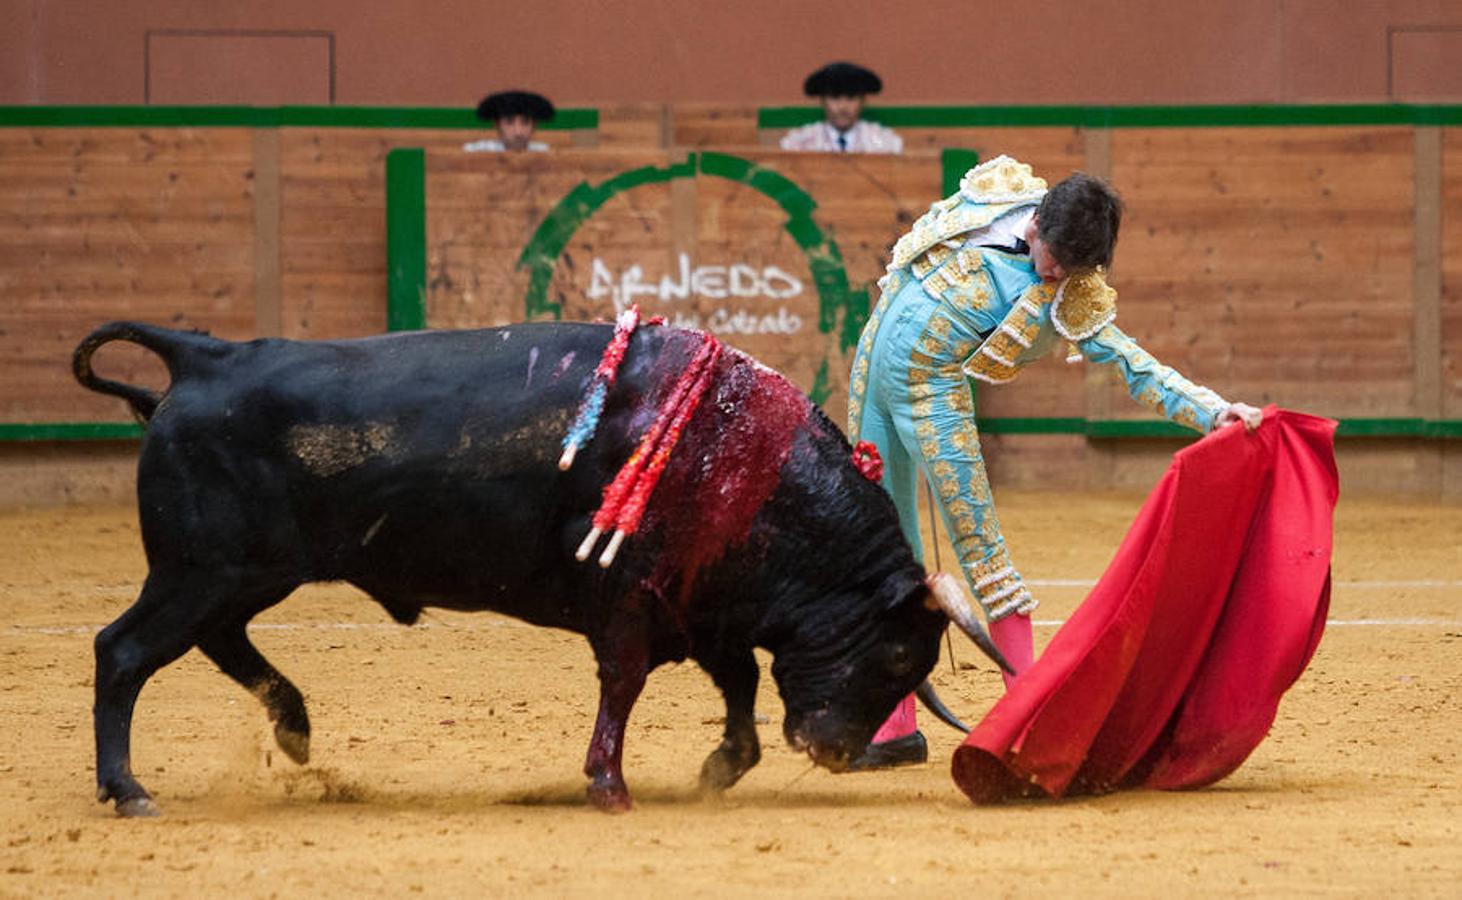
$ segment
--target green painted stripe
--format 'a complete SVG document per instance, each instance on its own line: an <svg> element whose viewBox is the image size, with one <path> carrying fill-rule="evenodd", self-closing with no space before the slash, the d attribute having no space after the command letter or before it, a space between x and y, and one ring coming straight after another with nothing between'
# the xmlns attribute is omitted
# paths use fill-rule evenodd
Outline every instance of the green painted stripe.
<svg viewBox="0 0 1462 900"><path fill-rule="evenodd" d="M1054 126L1098 128L1151 127L1397 125L1462 125L1462 105L1355 104L1349 105L1071 106L892 106L867 108L865 117L892 127L1027 127ZM489 126L477 119L473 108L449 107L305 106L107 106L85 105L47 106L0 105L0 127L333 127L465 130L480 130ZM817 106L764 107L758 110L758 128L787 128L818 121L823 115ZM599 111L592 108L560 109L554 119L539 126L543 130L591 130L599 127Z"/></svg>
<svg viewBox="0 0 1462 900"><path fill-rule="evenodd" d="M237 106L79 106L0 106L0 127L238 127L261 128L278 127L278 108Z"/></svg>
<svg viewBox="0 0 1462 900"><path fill-rule="evenodd" d="M817 205L814 199L797 184L775 170L732 155L708 151L700 153L699 172L744 183L778 203L792 219L809 218ZM809 245L801 245L806 249Z"/></svg>
<svg viewBox="0 0 1462 900"><path fill-rule="evenodd" d="M1337 429L1337 435L1358 437L1379 436L1425 436L1429 422L1420 418L1357 418L1342 420Z"/></svg>
<svg viewBox="0 0 1462 900"><path fill-rule="evenodd" d="M63 423L0 423L0 442L127 440L140 438L143 433L142 427L134 422L67 422Z"/></svg>
<svg viewBox="0 0 1462 900"><path fill-rule="evenodd" d="M1195 439L1201 436L1198 432L1165 420L1087 420L1085 433L1090 438L1186 438Z"/></svg>
<svg viewBox="0 0 1462 900"><path fill-rule="evenodd" d="M486 130L492 126L476 118L474 108L438 107L308 106L258 107L240 106L0 106L0 127L236 127L259 128L298 127L335 127L407 129ZM596 130L600 121L597 108L560 109L553 119L538 126L545 130Z"/></svg>
<svg viewBox="0 0 1462 900"><path fill-rule="evenodd" d="M1354 437L1450 439L1462 437L1462 420L1426 420L1418 418L1350 418L1338 420L1337 437ZM1093 438L1162 437L1193 437L1197 434L1191 430L1164 420L1092 420L1087 423L1086 433Z"/></svg>
<svg viewBox="0 0 1462 900"><path fill-rule="evenodd" d="M1078 417L982 417L977 420L978 429L984 432L998 434L1086 434L1087 420Z"/></svg>
<svg viewBox="0 0 1462 900"><path fill-rule="evenodd" d="M819 330L824 333L838 332L840 347L845 351L854 346L868 313L868 289L850 287L840 251L832 237L824 233L812 217L817 202L794 182L773 169L736 156L708 151L688 154L684 162L636 168L616 175L599 185L578 184L550 210L520 254L516 268L529 270L530 280L524 308L529 319L545 315L559 318L562 306L548 299L548 290L558 258L576 229L613 195L639 186L702 174L731 180L746 185L775 201L788 215L784 228L806 255L819 297ZM836 328L840 312L844 327Z"/></svg>
<svg viewBox="0 0 1462 900"><path fill-rule="evenodd" d="M1012 417L1008 418L980 418L979 427L992 433L1025 434L1082 434L1094 438L1191 438L1199 436L1195 431L1165 420L1088 420L1080 418L1027 418ZM1409 437L1443 439L1462 437L1462 420L1426 420L1418 418L1350 418L1340 420L1337 435L1341 437Z"/></svg>
<svg viewBox="0 0 1462 900"><path fill-rule="evenodd" d="M669 164L663 167L645 166L623 172L596 186L581 182L569 191L544 218L520 254L516 267L530 270L530 281L525 301L525 314L529 320L545 315L559 319L562 312L560 303L549 300L548 290L558 258L577 228L617 192L649 184L667 182L675 178L694 177L697 154L689 154L683 162Z"/></svg>
<svg viewBox="0 0 1462 900"><path fill-rule="evenodd" d="M1462 437L1462 420L1426 420L1418 418L1396 419L1386 418L1342 419L1337 430L1338 435L1348 437L1415 437L1437 439L1453 439Z"/></svg>
<svg viewBox="0 0 1462 900"><path fill-rule="evenodd" d="M893 127L1031 127L1054 126L1094 128L1412 125L1462 125L1462 105L1352 104L1342 105L1059 106L895 106L866 108L865 118ZM765 107L758 110L758 128L790 128L821 120L821 107L811 106Z"/></svg>
<svg viewBox="0 0 1462 900"><path fill-rule="evenodd" d="M990 434L1064 434L1084 435L1094 438L1198 438L1197 433L1169 422L1158 420L1088 420L1078 417L991 417L978 419L979 429ZM0 442L119 440L138 439L144 431L134 422L66 422L62 423L0 423ZM1462 439L1462 420L1426 420L1410 418L1382 419L1342 419L1336 434L1341 437L1404 437L1438 439ZM818 374L819 382L827 378L825 369Z"/></svg>
<svg viewBox="0 0 1462 900"><path fill-rule="evenodd" d="M1359 105L1192 106L1114 107L1092 111L1087 127L1131 128L1154 127L1220 127L1418 125L1421 108L1405 105Z"/></svg>
<svg viewBox="0 0 1462 900"><path fill-rule="evenodd" d="M979 163L979 155L977 151L959 148L946 148L941 151L942 196L951 196L960 189L960 182L964 174Z"/></svg>
<svg viewBox="0 0 1462 900"><path fill-rule="evenodd" d="M425 151L421 148L397 148L388 153L386 164L387 198L386 212L388 284L387 327L389 331L418 330L426 327L426 290L427 286L425 170Z"/></svg>

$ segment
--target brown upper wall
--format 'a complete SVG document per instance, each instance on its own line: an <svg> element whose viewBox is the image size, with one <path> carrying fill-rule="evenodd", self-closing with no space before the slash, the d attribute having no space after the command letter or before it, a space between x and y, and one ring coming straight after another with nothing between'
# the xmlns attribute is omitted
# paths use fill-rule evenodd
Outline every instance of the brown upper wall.
<svg viewBox="0 0 1462 900"><path fill-rule="evenodd" d="M1118 4L1079 4L1065 0L1032 0L1009 4L948 0L907 3L745 0L733 4L667 3L661 0L493 2L449 0L417 5L387 0L267 0L226 6L185 0L137 0L115 5L85 0L0 0L0 103L56 104L219 103L301 103L332 102L368 105L467 105L492 88L527 85L572 106L639 102L796 103L805 73L832 58L850 58L879 70L886 83L883 103L1004 104L1135 104L1462 101L1462 79L1454 51L1462 44L1462 3L1448 0L1133 0Z"/></svg>

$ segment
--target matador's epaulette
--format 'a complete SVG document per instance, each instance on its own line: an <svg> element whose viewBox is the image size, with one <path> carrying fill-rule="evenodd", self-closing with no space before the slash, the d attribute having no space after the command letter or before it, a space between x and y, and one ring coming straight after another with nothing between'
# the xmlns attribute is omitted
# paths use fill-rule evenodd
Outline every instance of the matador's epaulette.
<svg viewBox="0 0 1462 900"><path fill-rule="evenodd" d="M1072 342L1082 341L1092 336L1115 319L1117 291L1105 283L1103 270L1099 268L1079 272L1064 279L1057 289L1051 308L1051 316L1054 327L1061 336Z"/></svg>

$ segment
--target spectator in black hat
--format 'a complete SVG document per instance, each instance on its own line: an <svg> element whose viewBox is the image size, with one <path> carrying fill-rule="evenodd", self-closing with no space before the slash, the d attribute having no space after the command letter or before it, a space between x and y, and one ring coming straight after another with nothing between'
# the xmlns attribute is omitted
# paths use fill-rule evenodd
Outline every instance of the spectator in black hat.
<svg viewBox="0 0 1462 900"><path fill-rule="evenodd" d="M476 113L480 120L495 123L498 135L497 139L483 139L465 144L463 150L470 152L495 152L548 151L548 144L531 140L537 124L552 119L556 110L549 100L536 93L512 90L490 94L478 105Z"/></svg>
<svg viewBox="0 0 1462 900"><path fill-rule="evenodd" d="M782 138L780 145L783 150L815 152L881 153L901 153L903 141L895 132L881 125L860 119L866 97L881 92L882 82L874 72L852 63L834 62L822 67L807 77L803 91L809 96L820 98L824 113L824 120L794 129Z"/></svg>

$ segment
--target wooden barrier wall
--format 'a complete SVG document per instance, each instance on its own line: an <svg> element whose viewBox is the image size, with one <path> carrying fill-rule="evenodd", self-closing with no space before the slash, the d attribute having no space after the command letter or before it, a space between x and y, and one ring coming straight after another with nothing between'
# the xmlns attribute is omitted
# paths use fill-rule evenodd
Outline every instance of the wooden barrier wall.
<svg viewBox="0 0 1462 900"><path fill-rule="evenodd" d="M277 127L0 127L0 435L44 438L46 425L122 423L121 403L80 390L69 377L69 352L86 331L107 319L132 318L207 329L223 336L343 337L379 332L387 327L385 158L396 147L424 147L428 164L428 323L447 327L515 321L527 314L528 269L517 264L543 218L577 183L598 184L632 169L673 167L712 155L742 160L777 172L817 205L811 219L839 250L853 300L880 274L889 245L943 188L939 147L1016 155L1053 179L1079 167L1110 177L1129 205L1113 281L1121 293L1120 323L1160 358L1233 397L1341 416L1354 434L1341 453L1348 486L1462 496L1458 440L1423 436L1452 433L1462 412L1462 127L1382 124L1095 128L1079 124L899 126L912 150L900 158L842 158L777 154L765 111L742 107L644 105L600 110L595 128L544 132L556 153L524 158L460 154L467 129L290 124ZM700 171L619 192L585 221L554 268L549 297L571 318L609 314L608 297L588 298L595 256L616 277L638 264L646 278L677 274L682 251L692 264L781 268L803 284L801 319L816 317L814 276L777 200L732 178ZM980 391L988 457L997 480L1058 486L1145 486L1179 442L1106 440L1090 425L1144 416L1106 377L1050 359L1011 386ZM766 336L726 336L825 396L834 418L843 418L848 348L837 326L800 345ZM111 377L161 384L166 376L148 355L110 348L99 363ZM1 442L0 470L75 449ZM54 491L42 485L0 500L42 502ZM1019 421L1072 422L1023 435ZM703 296L680 307L705 316L717 311ZM131 433L119 424L91 432L95 437Z"/></svg>
<svg viewBox="0 0 1462 900"><path fill-rule="evenodd" d="M938 158L927 155L848 158L784 154L750 148L733 153L640 151L567 153L552 158L516 156L482 160L433 151L426 154L427 322L434 327L503 324L549 313L570 320L612 318L617 310L637 301L645 315L663 315L669 323L707 329L793 378L841 422L846 414L847 372L872 285L881 276L888 249L941 188ZM579 186L615 186L589 216L558 204ZM546 217L574 225L560 253L539 229ZM532 295L533 266L521 263L528 256L550 277L537 300Z"/></svg>

